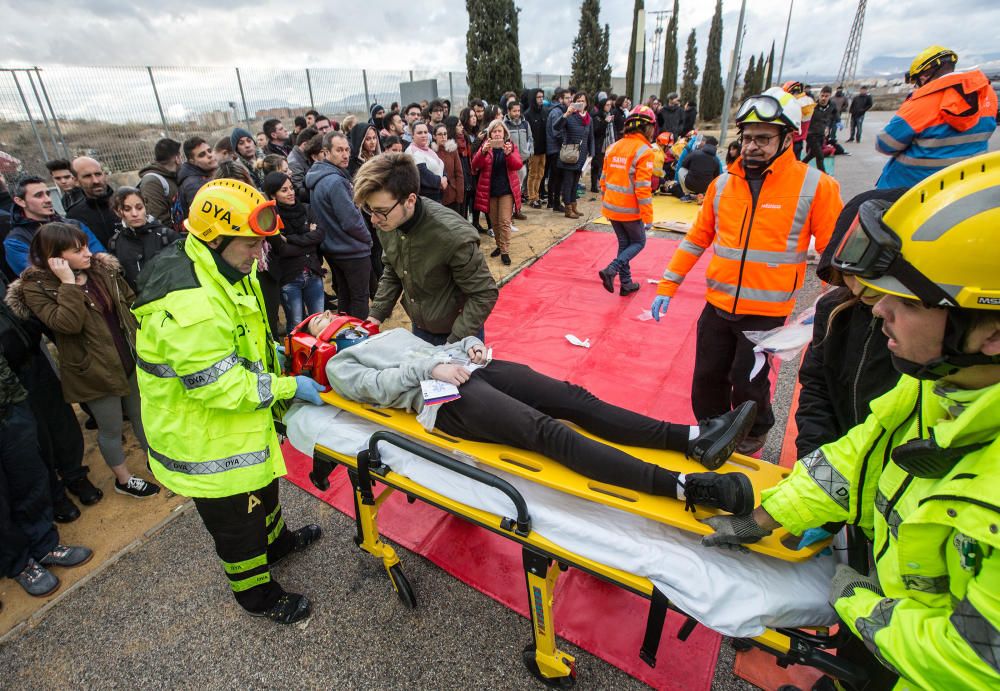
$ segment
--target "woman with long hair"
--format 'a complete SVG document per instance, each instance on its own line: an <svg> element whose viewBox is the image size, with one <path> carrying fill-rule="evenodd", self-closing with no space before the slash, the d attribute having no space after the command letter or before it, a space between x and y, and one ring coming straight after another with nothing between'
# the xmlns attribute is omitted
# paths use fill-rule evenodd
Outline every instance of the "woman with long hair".
<svg viewBox="0 0 1000 691"><path fill-rule="evenodd" d="M381 153L382 149L379 134L374 124L366 123L354 127L348 137L351 150L351 155L348 165L348 172L352 179L363 163Z"/></svg>
<svg viewBox="0 0 1000 691"><path fill-rule="evenodd" d="M461 214L465 198L465 187L463 166L458 150L458 143L452 138L454 130L450 131L447 125L443 123L434 127L433 136L431 147L437 154L444 164L444 173L449 183L442 196L442 204Z"/></svg>
<svg viewBox="0 0 1000 691"><path fill-rule="evenodd" d="M480 211L474 204L475 191L478 186L478 176L471 169L471 160L477 150L482 146L485 129L474 108L464 108L460 113L459 119L464 130L470 153L470 170L471 176L468 180L470 185L468 189L472 194L467 195L467 206L471 211L471 218L472 224L480 234L492 233L488 214L486 214L489 231L480 225Z"/></svg>
<svg viewBox="0 0 1000 691"><path fill-rule="evenodd" d="M443 162L430 147L430 133L428 125L424 121L418 120L412 124L411 129L413 140L405 152L412 156L417 166L420 176L420 195L436 202L441 203L443 191L449 186L449 182L445 175Z"/></svg>
<svg viewBox="0 0 1000 691"><path fill-rule="evenodd" d="M130 473L122 440L124 406L136 438L143 451L148 451L141 419L140 399L136 376L135 334L137 325L130 308L135 296L125 278L118 260L108 253L91 254L86 236L77 226L54 221L40 227L30 245L29 254L30 265L9 288L6 302L22 319L33 315L51 331L59 356L61 381L64 399L70 403L86 403L98 425L97 442L102 455L114 475L116 492L137 498L149 497L159 492L158 486Z"/></svg>
<svg viewBox="0 0 1000 691"><path fill-rule="evenodd" d="M585 161L594 151L594 130L589 108L589 96L584 92L577 92L570 106L561 117L556 120L553 128L560 140L561 150L556 165L563 171L561 193L565 217L575 219L582 216L577 209L577 188ZM576 160L568 160L563 152L567 146L576 148Z"/></svg>
<svg viewBox="0 0 1000 691"><path fill-rule="evenodd" d="M179 233L162 225L156 218L146 213L146 207L138 189L130 187L118 187L112 198L112 208L120 220L107 248L121 263L126 279L132 289L136 290L140 273L146 264L150 261L164 248L180 237Z"/></svg>
<svg viewBox="0 0 1000 691"><path fill-rule="evenodd" d="M475 185L475 180L471 170L471 161L473 150L461 119L456 116L448 116L444 122L447 129L449 139L456 143L457 154L462 168L463 190L462 200L456 211L464 218L468 218L468 212L474 195Z"/></svg>
<svg viewBox="0 0 1000 691"><path fill-rule="evenodd" d="M489 214L495 234L496 247L490 256L495 257L499 256L505 265L510 265L509 244L513 211L520 206L521 190L517 172L523 165L517 147L513 145L509 133L502 120L493 120L488 126L484 140L472 159L472 170L479 175L475 198L475 208Z"/></svg>

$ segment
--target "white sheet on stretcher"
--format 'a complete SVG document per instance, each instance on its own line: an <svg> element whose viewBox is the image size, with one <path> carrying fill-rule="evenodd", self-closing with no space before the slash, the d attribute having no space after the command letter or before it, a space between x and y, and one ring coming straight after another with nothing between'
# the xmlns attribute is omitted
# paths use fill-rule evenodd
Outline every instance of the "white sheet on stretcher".
<svg viewBox="0 0 1000 691"><path fill-rule="evenodd" d="M698 536L597 503L571 496L479 464L483 469L512 483L527 501L534 531L573 553L651 580L670 600L701 623L727 636L750 637L761 634L765 628L828 625L837 619L826 599L835 563L833 556L820 556L802 563L786 562L755 553L741 554L700 545ZM285 418L289 438L295 448L311 457L315 444L352 456L367 446L369 437L379 426L333 406L294 405ZM392 470L431 490L480 509L506 516L516 516L513 506L504 494L391 445L381 444L382 459Z"/></svg>

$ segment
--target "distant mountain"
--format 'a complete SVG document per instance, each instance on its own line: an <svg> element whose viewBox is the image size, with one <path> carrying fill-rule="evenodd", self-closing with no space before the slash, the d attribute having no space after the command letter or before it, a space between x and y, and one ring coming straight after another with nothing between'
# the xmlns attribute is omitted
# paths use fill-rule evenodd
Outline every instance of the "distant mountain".
<svg viewBox="0 0 1000 691"><path fill-rule="evenodd" d="M863 67L858 70L859 74L867 76L899 76L908 70L914 57L915 56L876 56L865 63ZM1000 53L984 53L978 54L960 55L959 68L969 67L983 63L1000 60Z"/></svg>

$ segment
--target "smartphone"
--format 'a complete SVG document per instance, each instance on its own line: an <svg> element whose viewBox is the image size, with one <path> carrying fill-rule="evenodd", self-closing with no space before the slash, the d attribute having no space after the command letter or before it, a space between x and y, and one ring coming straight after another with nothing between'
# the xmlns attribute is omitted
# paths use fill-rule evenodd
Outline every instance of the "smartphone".
<svg viewBox="0 0 1000 691"><path fill-rule="evenodd" d="M492 140L491 138L490 143L491 147L494 148L498 149L503 148L504 143L501 139L501 141Z"/></svg>

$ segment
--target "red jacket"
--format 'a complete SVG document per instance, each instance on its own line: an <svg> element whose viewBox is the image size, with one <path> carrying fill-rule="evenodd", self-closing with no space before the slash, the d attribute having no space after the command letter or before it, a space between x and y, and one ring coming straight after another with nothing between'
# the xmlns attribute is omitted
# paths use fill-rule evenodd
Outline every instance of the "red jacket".
<svg viewBox="0 0 1000 691"><path fill-rule="evenodd" d="M472 172L479 175L475 194L474 209L489 213L489 205L493 158L493 148L487 148L485 154L480 147L474 154L471 164ZM517 147L512 145L510 153L506 154L506 163L508 179L513 195L514 209L518 210L521 206L521 187L517 172L523 165Z"/></svg>

